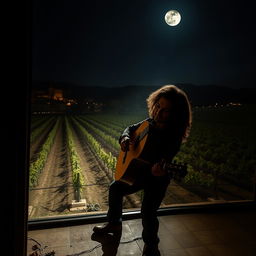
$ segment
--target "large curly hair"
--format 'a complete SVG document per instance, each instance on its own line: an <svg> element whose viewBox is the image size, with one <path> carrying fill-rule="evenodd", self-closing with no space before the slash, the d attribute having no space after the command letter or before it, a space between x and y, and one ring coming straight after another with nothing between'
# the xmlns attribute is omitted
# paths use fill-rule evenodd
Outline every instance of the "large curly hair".
<svg viewBox="0 0 256 256"><path fill-rule="evenodd" d="M154 112L156 104L162 96L168 100L172 103L172 115L175 115L175 124L169 124L172 128L176 135L180 136L183 142L188 138L190 131L192 123L192 114L191 105L185 92L174 85L165 85L157 90L150 94L146 101L148 109L149 117L154 118Z"/></svg>

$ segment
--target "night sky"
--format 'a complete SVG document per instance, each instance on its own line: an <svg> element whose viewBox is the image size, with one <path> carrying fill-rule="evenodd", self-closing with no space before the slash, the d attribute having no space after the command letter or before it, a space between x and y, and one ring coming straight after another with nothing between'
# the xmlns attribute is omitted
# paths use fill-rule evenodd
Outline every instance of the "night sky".
<svg viewBox="0 0 256 256"><path fill-rule="evenodd" d="M199 85L223 85L236 88L245 87L255 87L256 56L255 45L255 14L253 1L197 0L113 0L96 0L92 1L80 0L71 1L63 0L34 0L32 18L32 81L49 81L71 83L85 86L92 86L159 85L181 83L191 83ZM172 8L179 11L182 17L179 25L175 27L168 26L164 20L165 13Z"/></svg>

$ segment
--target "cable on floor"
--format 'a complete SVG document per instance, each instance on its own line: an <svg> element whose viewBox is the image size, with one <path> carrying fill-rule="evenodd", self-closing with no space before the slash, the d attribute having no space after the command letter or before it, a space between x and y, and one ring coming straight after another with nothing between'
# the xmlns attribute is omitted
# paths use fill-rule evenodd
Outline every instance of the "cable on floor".
<svg viewBox="0 0 256 256"><path fill-rule="evenodd" d="M91 249L87 250L77 253L69 255L65 255L68 256L80 256L80 255L89 253L95 250L96 249L101 247L103 245L99 244L98 245L94 247ZM143 237L139 237L135 238L131 240L125 241L121 241L120 244L125 244L129 243L139 240L143 239L141 238Z"/></svg>
<svg viewBox="0 0 256 256"><path fill-rule="evenodd" d="M33 252L28 256L55 256L55 251L45 252L45 249L49 246L43 246L36 240L30 237L28 237L28 240L31 240L35 242L37 244L32 247ZM85 254L87 254L93 251L98 248L103 247L101 246L103 245L99 244L92 248L78 253L66 255L67 256L79 256ZM130 243L135 241L140 240L143 238L141 237L137 237L131 240L125 241L121 241L120 244L125 244Z"/></svg>

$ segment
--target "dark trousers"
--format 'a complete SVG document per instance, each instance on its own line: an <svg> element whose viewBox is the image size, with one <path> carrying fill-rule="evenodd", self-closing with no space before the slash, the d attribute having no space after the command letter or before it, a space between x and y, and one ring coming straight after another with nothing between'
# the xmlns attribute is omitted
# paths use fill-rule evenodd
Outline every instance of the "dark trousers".
<svg viewBox="0 0 256 256"><path fill-rule="evenodd" d="M142 236L144 243L150 244L150 245L159 243L159 239L157 234L159 227L159 222L157 216L157 211L165 195L166 190L170 182L169 176L159 177L151 176L142 181L138 182L132 186L125 183L119 181L115 181L110 185L109 194L109 208L107 216L110 223L117 223L122 221L122 216L123 196L131 194L136 192L140 190L144 190L143 199L141 209L142 223L143 229Z"/></svg>

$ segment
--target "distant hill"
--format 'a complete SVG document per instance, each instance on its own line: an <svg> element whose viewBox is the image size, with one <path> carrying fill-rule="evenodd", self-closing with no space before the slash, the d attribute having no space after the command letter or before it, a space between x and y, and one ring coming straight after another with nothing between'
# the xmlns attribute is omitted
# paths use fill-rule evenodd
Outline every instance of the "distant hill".
<svg viewBox="0 0 256 256"><path fill-rule="evenodd" d="M111 110L134 111L145 109L146 103L146 98L155 90L162 86L143 86L129 85L121 87L112 87L90 86L80 86L69 84L61 84L53 83L55 84L33 82L33 90L46 90L51 87L63 89L65 97L76 99L80 103L81 103L88 99L92 99L98 102L102 102L106 107L107 109ZM243 104L256 104L256 88L247 88L235 89L223 86L207 85L179 84L175 84L186 92L193 106L207 105L211 105L216 103L221 104L225 104L231 102L239 102Z"/></svg>

